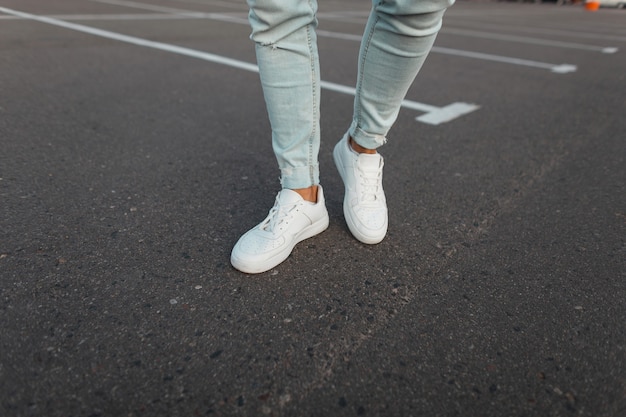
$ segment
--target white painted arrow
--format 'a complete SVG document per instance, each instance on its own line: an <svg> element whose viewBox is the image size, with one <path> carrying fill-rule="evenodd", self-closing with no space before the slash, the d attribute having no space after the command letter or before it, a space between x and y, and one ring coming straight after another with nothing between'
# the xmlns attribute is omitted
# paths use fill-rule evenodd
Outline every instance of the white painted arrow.
<svg viewBox="0 0 626 417"><path fill-rule="evenodd" d="M408 100L402 100L401 106L405 108L426 113L415 118L416 120L426 124L437 125L454 120L459 117L479 109L479 105L460 102L456 102L443 107L439 107ZM330 82L322 81L319 85L325 89L341 93L352 95L356 95L356 89L354 88Z"/></svg>

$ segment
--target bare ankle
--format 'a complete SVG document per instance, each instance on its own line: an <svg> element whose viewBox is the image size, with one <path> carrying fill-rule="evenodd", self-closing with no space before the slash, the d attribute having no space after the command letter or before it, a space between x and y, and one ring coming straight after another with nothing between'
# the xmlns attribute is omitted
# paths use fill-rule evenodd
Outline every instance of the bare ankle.
<svg viewBox="0 0 626 417"><path fill-rule="evenodd" d="M374 149L371 149L365 148L360 145L353 140L352 137L349 137L349 143L351 147L355 152L360 153L371 154L375 154L378 152Z"/></svg>
<svg viewBox="0 0 626 417"><path fill-rule="evenodd" d="M297 189L293 189L293 191L297 192L305 200L310 202L317 203L318 185L314 185L306 188Z"/></svg>

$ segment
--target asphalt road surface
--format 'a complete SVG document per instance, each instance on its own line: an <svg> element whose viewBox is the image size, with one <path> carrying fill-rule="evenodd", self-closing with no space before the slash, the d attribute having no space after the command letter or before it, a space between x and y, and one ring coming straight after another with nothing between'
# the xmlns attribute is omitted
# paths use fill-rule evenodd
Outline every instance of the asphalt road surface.
<svg viewBox="0 0 626 417"><path fill-rule="evenodd" d="M389 236L378 246L361 245L349 234L342 215L343 186L332 162L331 149L350 124L359 40L369 8L367 0L320 0L319 42L323 81L321 170L331 220L328 231L298 245L287 261L267 273L253 276L234 271L229 262L230 250L240 235L265 217L280 186L243 1L205 0L0 0L0 416L570 416L626 416L626 11L610 9L588 12L580 5L461 1L449 10L436 45L410 93L385 147L385 186L390 213Z"/></svg>

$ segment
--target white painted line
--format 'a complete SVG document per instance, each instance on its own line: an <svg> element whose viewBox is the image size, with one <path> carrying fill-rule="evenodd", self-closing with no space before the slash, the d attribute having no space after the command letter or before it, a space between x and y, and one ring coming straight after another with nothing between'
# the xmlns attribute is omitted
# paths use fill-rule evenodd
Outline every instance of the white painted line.
<svg viewBox="0 0 626 417"><path fill-rule="evenodd" d="M76 31L132 44L187 56L252 72L258 72L258 66L253 64L201 51L169 44L144 39L73 23L44 16L30 14L6 8L0 6L0 12L21 18L40 22ZM463 103L454 103L442 108L408 100L403 100L402 107L428 113L417 118L420 122L436 125L449 121L478 109L478 105ZM321 88L345 94L354 95L355 89L350 87L321 80Z"/></svg>
<svg viewBox="0 0 626 417"><path fill-rule="evenodd" d="M538 27L534 27L526 25L520 25L515 27L515 31L521 31L529 33L535 36L538 34L561 36L572 38L596 39L604 41L615 41L622 42L626 41L626 36L619 36L604 34L592 33L581 28L574 31L569 30L549 29ZM481 29L505 30L510 30L511 26L504 26L500 24L495 24L481 23Z"/></svg>
<svg viewBox="0 0 626 417"><path fill-rule="evenodd" d="M161 13L143 14L139 13L129 14L85 14L63 15L48 15L45 17L67 21L93 21L116 20L124 21L125 20L167 20L194 19L207 19L248 25L248 19L219 13L186 12L188 13ZM8 20L21 19L21 17L4 15L6 16L0 16L0 20Z"/></svg>
<svg viewBox="0 0 626 417"><path fill-rule="evenodd" d="M558 65L502 56L445 48L433 47L431 52L440 53L470 58L488 60L517 65L521 65L551 70L552 72L562 74L576 71L576 66L568 64ZM217 14L206 14L191 12L187 10L158 6L149 5L142 3L126 0L90 0L96 2L124 6L167 13L172 13L184 16L194 16L198 17L202 15L207 18L214 16L219 19L226 20L225 17L236 23L243 23L248 24L247 19L238 19L232 16ZM360 42L363 36L320 30L315 31L319 36Z"/></svg>
<svg viewBox="0 0 626 417"><path fill-rule="evenodd" d="M459 29L447 27L444 26L440 33L473 37L501 41L506 41L546 46L552 46L557 47L592 51L604 53L615 53L618 49L614 47L604 47L568 42L549 40L523 36L518 36L471 30Z"/></svg>
<svg viewBox="0 0 626 417"><path fill-rule="evenodd" d="M426 124L437 125L451 121L461 116L479 109L479 105L460 102L456 102L443 107L438 107L426 104L408 100L403 100L402 107L426 113L417 117L416 120ZM321 88L354 96L357 93L355 88L329 82L321 81Z"/></svg>
<svg viewBox="0 0 626 417"><path fill-rule="evenodd" d="M89 0L94 2L121 6L151 11L183 17L200 19L204 18L242 24L248 24L248 18L219 13L206 13L187 10L147 4L133 1L115 0Z"/></svg>
<svg viewBox="0 0 626 417"><path fill-rule="evenodd" d="M548 69L556 73L562 74L576 71L576 66L567 64L559 65L550 64L508 57L444 48L433 47L431 52L460 56L470 58L487 60L518 65L523 65L538 68ZM96 2L117 5L166 13L172 13L184 16L213 18L221 20L227 20L236 23L243 23L248 24L247 19L237 18L229 15L215 14L206 14L187 11L189 10L171 8L167 7L150 5L143 3L126 0L90 0ZM320 30L315 31L318 36L335 38L360 42L363 37L356 35Z"/></svg>
<svg viewBox="0 0 626 417"><path fill-rule="evenodd" d="M505 40L535 44L542 44L548 46L557 46L561 47L591 50L598 50L603 53L611 54L618 51L618 47L603 47L567 42L549 41L549 40L520 36L498 34L495 32L482 32L490 35L489 38ZM625 41L626 37L613 36L607 35L598 35L583 33L583 31L571 32L548 30L544 30L537 28L532 28L533 35L540 33L548 35L570 36L589 39L595 39L611 41ZM323 17L330 20L338 20L345 23L363 24L367 20L367 16L361 19L352 18L330 13L320 13L318 17ZM467 36L482 37L488 38L487 36L482 36L481 32L471 30L454 28L449 25L444 25L442 29L441 33L460 34L465 31ZM511 27L488 25L496 30L507 30ZM518 26L517 30L524 30ZM482 25L483 29L488 26Z"/></svg>
<svg viewBox="0 0 626 417"><path fill-rule="evenodd" d="M346 40L350 41L361 42L363 35L358 35L345 33L337 32L322 30L317 29L315 33L319 36L337 39Z"/></svg>
<svg viewBox="0 0 626 417"><path fill-rule="evenodd" d="M438 125L447 122L474 111L480 108L480 106L473 104L458 102L439 108L417 117L416 120L427 124Z"/></svg>
<svg viewBox="0 0 626 417"><path fill-rule="evenodd" d="M213 13L205 13L187 10L155 5L132 1L118 0L89 0L94 2L106 4L122 6L126 7L152 11L169 14L173 14L195 18L207 16L224 17L233 17L225 14ZM240 18L236 18L236 20L243 20ZM247 24L247 19L244 20Z"/></svg>
<svg viewBox="0 0 626 417"><path fill-rule="evenodd" d="M238 1L234 3L226 1L206 0L169 0L172 1L185 3L198 4L205 6L216 6L241 10L245 11L247 14L248 9L244 2L240 2Z"/></svg>
<svg viewBox="0 0 626 417"><path fill-rule="evenodd" d="M483 53L473 52L454 49L441 47L433 47L432 51L444 54L474 58L510 64L546 69L547 69L555 73L563 74L577 71L576 65L564 64L559 65L535 61L523 59L502 56Z"/></svg>
<svg viewBox="0 0 626 417"><path fill-rule="evenodd" d="M188 19L209 19L249 25L247 18L220 13L205 13L146 4L129 1L117 0L90 0L95 2L160 12L151 14L86 14L64 15L48 15L47 17L68 21L137 20L165 20ZM500 41L508 41L548 46L594 51L609 54L618 52L618 47L603 47L576 43L556 41L520 36L507 35L494 33L444 27L441 33L490 39ZM362 36L345 33L317 30L318 36L361 42ZM5 19L19 19L15 16L0 16L0 20ZM332 17L341 18L336 13L325 17Z"/></svg>
<svg viewBox="0 0 626 417"><path fill-rule="evenodd" d="M125 35L118 33L69 22L44 16L40 16L0 7L0 12L10 15L72 30L136 45L187 56L252 72L258 72L259 68L255 65L250 63L188 48L178 46ZM417 118L421 122L435 125L450 121L456 118L478 109L477 104L455 103L441 108L404 99L401 106L410 109L428 113ZM356 91L354 88L325 81L321 81L320 86L324 89L350 95L354 95Z"/></svg>
<svg viewBox="0 0 626 417"><path fill-rule="evenodd" d="M159 42L157 42L104 30L51 18L22 12L2 7L0 7L0 11L7 14L56 26L93 35L115 40L141 46L147 47L188 56L241 69L257 72L259 68L255 65L213 54Z"/></svg>
<svg viewBox="0 0 626 417"><path fill-rule="evenodd" d="M89 1L106 4L116 5L145 10L149 10L164 13L169 13L187 15L194 14L195 12L187 10L154 5L138 2L133 1L115 0L91 0Z"/></svg>
<svg viewBox="0 0 626 417"><path fill-rule="evenodd" d="M558 65L522 59L510 57L474 52L434 46L431 51L432 52L465 57L470 58L486 60L516 65L520 65L551 70L552 72L562 74L576 71L577 67L569 64L564 64ZM352 41L361 41L361 36L349 34L319 30L316 32L320 36Z"/></svg>
<svg viewBox="0 0 626 417"><path fill-rule="evenodd" d="M197 18L194 16L186 16L175 14L154 13L150 14L133 13L131 14L84 14L62 15L47 15L47 17L67 21L95 21L116 20L120 21L149 20L166 20L189 19ZM21 17L8 15L1 15L0 19L7 20L13 20L22 19Z"/></svg>

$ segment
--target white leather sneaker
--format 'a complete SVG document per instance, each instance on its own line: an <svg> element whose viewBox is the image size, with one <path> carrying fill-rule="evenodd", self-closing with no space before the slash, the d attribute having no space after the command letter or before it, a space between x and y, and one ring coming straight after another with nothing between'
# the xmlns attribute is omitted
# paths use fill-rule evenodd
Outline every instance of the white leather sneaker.
<svg viewBox="0 0 626 417"><path fill-rule="evenodd" d="M327 229L329 222L329 218L326 208L322 187L318 185L318 203L313 203L306 201L296 192L288 189L281 190L278 194L274 205L266 218L262 222L242 236L233 248L231 255L231 263L237 269L243 272L253 274L268 271L282 262L288 257L297 243L320 233Z"/></svg>
<svg viewBox="0 0 626 417"><path fill-rule="evenodd" d="M356 239L367 244L376 244L383 240L386 234L388 226L388 215L385 195L382 184L382 173L384 164L383 157L378 154L370 154L358 153L351 148L348 138L348 133L335 146L333 153L334 160L345 186L345 194L343 204L344 216L349 229Z"/></svg>

